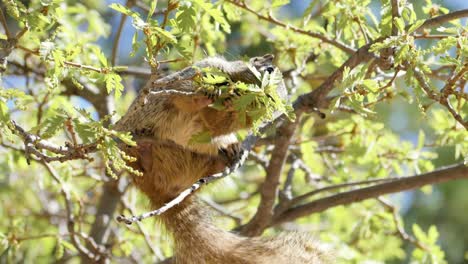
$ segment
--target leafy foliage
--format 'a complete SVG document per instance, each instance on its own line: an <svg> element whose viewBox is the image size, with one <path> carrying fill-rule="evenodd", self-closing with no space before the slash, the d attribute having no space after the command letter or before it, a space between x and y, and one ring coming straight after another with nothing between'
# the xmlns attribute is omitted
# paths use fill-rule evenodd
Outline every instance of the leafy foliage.
<svg viewBox="0 0 468 264"><path fill-rule="evenodd" d="M141 70L142 65L160 75L183 68L207 56L223 54L230 59L274 53L278 69L271 73L258 74L258 86L233 81L224 73L207 67L195 80L203 91L217 95L211 107L221 110L231 107L238 111L242 120L252 119L255 129L284 113L298 126L289 144L273 202L275 214L327 197L392 178L424 173L445 165L468 162L468 110L466 82L468 78L468 38L466 21L451 19L440 25L424 26L428 19L450 13L441 1L356 1L221 0L217 1L200 0L162 1L147 0L120 2L112 1L6 0L0 5L8 28L0 33L0 198L0 263L76 261L85 254L84 248L117 262L136 260L155 263L171 255L171 245L152 219L129 228L107 220L121 213L135 214L148 209L146 198L129 187L128 178L121 171L140 174L127 165L134 159L119 149L120 144L134 145L131 135L113 130L112 124L124 113L149 75ZM284 229L299 229L313 233L336 253L338 263L465 263L468 240L466 230L466 195L453 193L458 183L441 187L426 187L402 198L372 199L346 206L336 206L324 212L311 214L286 224L267 229L267 233L273 234ZM241 175L224 179L222 191L202 194L224 213L215 220L226 229L233 229L249 221L258 209L262 183L269 178L267 167L274 166L275 144L285 136L271 129L262 135ZM328 117L323 120L307 113L296 116L289 104L304 95L316 95L328 82L332 89L317 105ZM357 66L347 62L355 52L370 45L370 59L361 61ZM63 149L74 150L72 158L48 163L33 153L24 153L33 148L46 157L67 157ZM413 198L420 195L429 209L411 218L406 215L423 209L413 207ZM203 132L193 136L192 141L206 142L212 139L210 133ZM291 100L280 97L276 87L285 84ZM95 146L94 153L83 153L83 146ZM30 137L28 142L15 125L21 127ZM100 245L94 249L89 236ZM124 16L128 18L121 28L119 24ZM396 2L399 9L396 16L393 9ZM411 211L399 211L397 204Z"/></svg>

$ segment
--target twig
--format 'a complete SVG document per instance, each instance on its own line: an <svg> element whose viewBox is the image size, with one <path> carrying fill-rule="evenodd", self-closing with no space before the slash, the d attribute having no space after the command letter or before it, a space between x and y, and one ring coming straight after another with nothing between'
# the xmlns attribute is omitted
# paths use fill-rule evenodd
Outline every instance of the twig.
<svg viewBox="0 0 468 264"><path fill-rule="evenodd" d="M108 68L96 67L85 65L78 63L67 61L63 61L64 64L68 66L71 66L77 68L88 70L100 73L109 73L110 71Z"/></svg>
<svg viewBox="0 0 468 264"><path fill-rule="evenodd" d="M407 233L404 228L403 224L398 214L398 212L397 208L381 197L376 198L393 216L393 220L396 228L396 232L399 237L403 240L407 241L413 244L417 247L427 252L430 252L430 249L425 245Z"/></svg>
<svg viewBox="0 0 468 264"><path fill-rule="evenodd" d="M468 17L468 9L464 9L462 10L455 11L447 14L438 16L430 19L428 19L417 29L418 31L429 27L435 27L445 23L449 21L466 17Z"/></svg>
<svg viewBox="0 0 468 264"><path fill-rule="evenodd" d="M280 204L283 203L287 203L291 200L293 195L292 192L292 182L296 171L299 167L299 159L293 155L289 155L291 156L293 160L291 163L290 168L287 174L285 182L283 186L283 189L279 192L279 196Z"/></svg>
<svg viewBox="0 0 468 264"><path fill-rule="evenodd" d="M116 64L117 54L119 47L121 34L123 29L123 27L127 19L127 15L123 13L122 12L120 20L116 33L112 50L111 61L111 63L114 67ZM135 1L129 0L126 1L126 6L127 8L131 8L134 4Z"/></svg>
<svg viewBox="0 0 468 264"><path fill-rule="evenodd" d="M156 257L158 261L163 260L164 258L163 254L159 248L157 247L153 247L154 242L153 244L149 235L145 230L143 226L140 222L136 222L137 226L141 234L142 234L146 244ZM135 214L135 210L128 203L125 199L121 199L121 202L124 207L133 215Z"/></svg>
<svg viewBox="0 0 468 264"><path fill-rule="evenodd" d="M224 216L231 218L236 224L238 226L241 224L242 220L243 219L238 216L236 216L226 210L222 205L218 204L212 200L207 198L202 198L202 201L218 212Z"/></svg>
<svg viewBox="0 0 468 264"><path fill-rule="evenodd" d="M377 183L390 182L398 179L400 178L384 178L382 179L374 179L361 181L351 182L327 186L319 189L314 190L309 192L293 198L290 202L291 205L297 204L306 199L310 198L310 197L321 193L335 190L343 188L357 186L362 185L373 184Z"/></svg>
<svg viewBox="0 0 468 264"><path fill-rule="evenodd" d="M435 34L427 35L429 34L415 34L412 36L416 39L443 39L449 37L457 37L455 36L449 35Z"/></svg>
<svg viewBox="0 0 468 264"><path fill-rule="evenodd" d="M0 22L2 25L5 31L5 35L7 36L7 39L11 39L13 37L10 31L9 30L7 23L6 18L4 15L2 8L0 8Z"/></svg>
<svg viewBox="0 0 468 264"><path fill-rule="evenodd" d="M395 22L395 18L396 18L400 17L399 6L399 0L391 0L391 4L392 20L392 27L391 34L392 36L396 36L398 33L398 29L396 26Z"/></svg>
<svg viewBox="0 0 468 264"><path fill-rule="evenodd" d="M63 61L63 64L67 66L76 67L74 68L79 68L96 72L105 74L110 72L111 71L109 68L105 68L101 67L100 68L91 66L69 61ZM15 46L20 49L35 55L37 56L41 56L40 55L38 50L33 50L23 46L19 45Z"/></svg>
<svg viewBox="0 0 468 264"><path fill-rule="evenodd" d="M264 156L257 153L253 151L252 150L249 154L249 158L253 160L258 164L264 168L266 168L268 166L269 160Z"/></svg>
<svg viewBox="0 0 468 264"><path fill-rule="evenodd" d="M79 144L75 146L65 145L67 146L58 146L42 139L39 136L28 133L23 128L12 121L13 132L22 138L24 142L25 146L24 150L27 158L29 158L31 153L38 158L47 162L58 161L62 162L75 159L85 159L92 160L92 158L87 156L88 153L95 152L97 149L97 143L83 144ZM60 156L50 156L45 154L40 151L42 148Z"/></svg>
<svg viewBox="0 0 468 264"><path fill-rule="evenodd" d="M323 35L310 31L304 30L300 28L285 23L273 17L274 16L270 13L266 16L262 15L254 10L243 1L233 0L225 0L228 2L246 10L247 11L257 16L259 19L267 21L271 23L292 31L322 40L323 42L328 43L342 50L348 54L352 54L355 53L355 50L338 41L329 38Z"/></svg>
<svg viewBox="0 0 468 264"><path fill-rule="evenodd" d="M419 69L417 69L417 68L413 70L414 74L414 76L423 90L429 98L437 102L438 102L446 108L450 113L456 121L462 125L468 130L468 122L464 121L462 116L454 110L451 104L446 96L439 96L435 91L430 88L428 83L426 81L422 73ZM447 86L447 91L449 88L449 86ZM407 65L408 68L411 65ZM447 85L451 82L449 81Z"/></svg>

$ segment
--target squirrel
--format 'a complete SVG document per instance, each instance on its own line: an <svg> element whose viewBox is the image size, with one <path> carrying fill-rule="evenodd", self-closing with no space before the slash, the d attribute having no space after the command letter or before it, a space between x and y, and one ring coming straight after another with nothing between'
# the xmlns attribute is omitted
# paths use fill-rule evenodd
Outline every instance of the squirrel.
<svg viewBox="0 0 468 264"><path fill-rule="evenodd" d="M243 124L238 121L237 114L233 109L216 110L209 107L213 100L213 94L193 95L154 93L148 92L161 89L158 85L162 84L162 89L174 89L192 92L196 90L196 85L191 79L198 67L214 67L228 74L233 81L241 81L247 83L256 83L257 79L245 62L239 61L230 62L218 57L203 60L188 68L157 80L151 79L139 94L125 115L116 123L115 130L132 132L137 143L136 147L124 146L124 151L136 158L136 162L131 163L132 167L142 172L144 176L133 176L133 182L150 200L153 206L158 208L175 198L181 192L203 177L220 172L238 160L240 145L234 133L239 129L248 128L252 125L248 120ZM209 212L193 195L159 216L174 238L174 262L178 264L218 264L230 263L234 264L279 263L328 263L328 257L312 239L306 235L297 233L286 233L272 238L252 237L245 237L217 228L211 221ZM252 58L249 63L259 71L273 71L272 55ZM210 143L193 143L189 140L194 134L208 130L212 136Z"/></svg>

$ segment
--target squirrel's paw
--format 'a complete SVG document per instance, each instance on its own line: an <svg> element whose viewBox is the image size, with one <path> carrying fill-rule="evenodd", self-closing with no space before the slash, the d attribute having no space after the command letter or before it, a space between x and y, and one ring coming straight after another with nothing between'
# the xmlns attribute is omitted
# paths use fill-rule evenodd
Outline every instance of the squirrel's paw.
<svg viewBox="0 0 468 264"><path fill-rule="evenodd" d="M235 143L230 145L225 148L223 148L219 149L219 154L225 159L226 163L226 165L230 167L240 161L244 152L244 151L239 143Z"/></svg>

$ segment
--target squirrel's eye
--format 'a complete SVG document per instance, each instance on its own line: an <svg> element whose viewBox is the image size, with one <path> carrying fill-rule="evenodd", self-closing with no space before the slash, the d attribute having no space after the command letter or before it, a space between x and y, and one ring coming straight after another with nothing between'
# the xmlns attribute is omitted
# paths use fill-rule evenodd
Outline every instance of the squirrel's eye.
<svg viewBox="0 0 468 264"><path fill-rule="evenodd" d="M271 74L274 70L274 67L270 66L269 65L266 69L267 72Z"/></svg>

